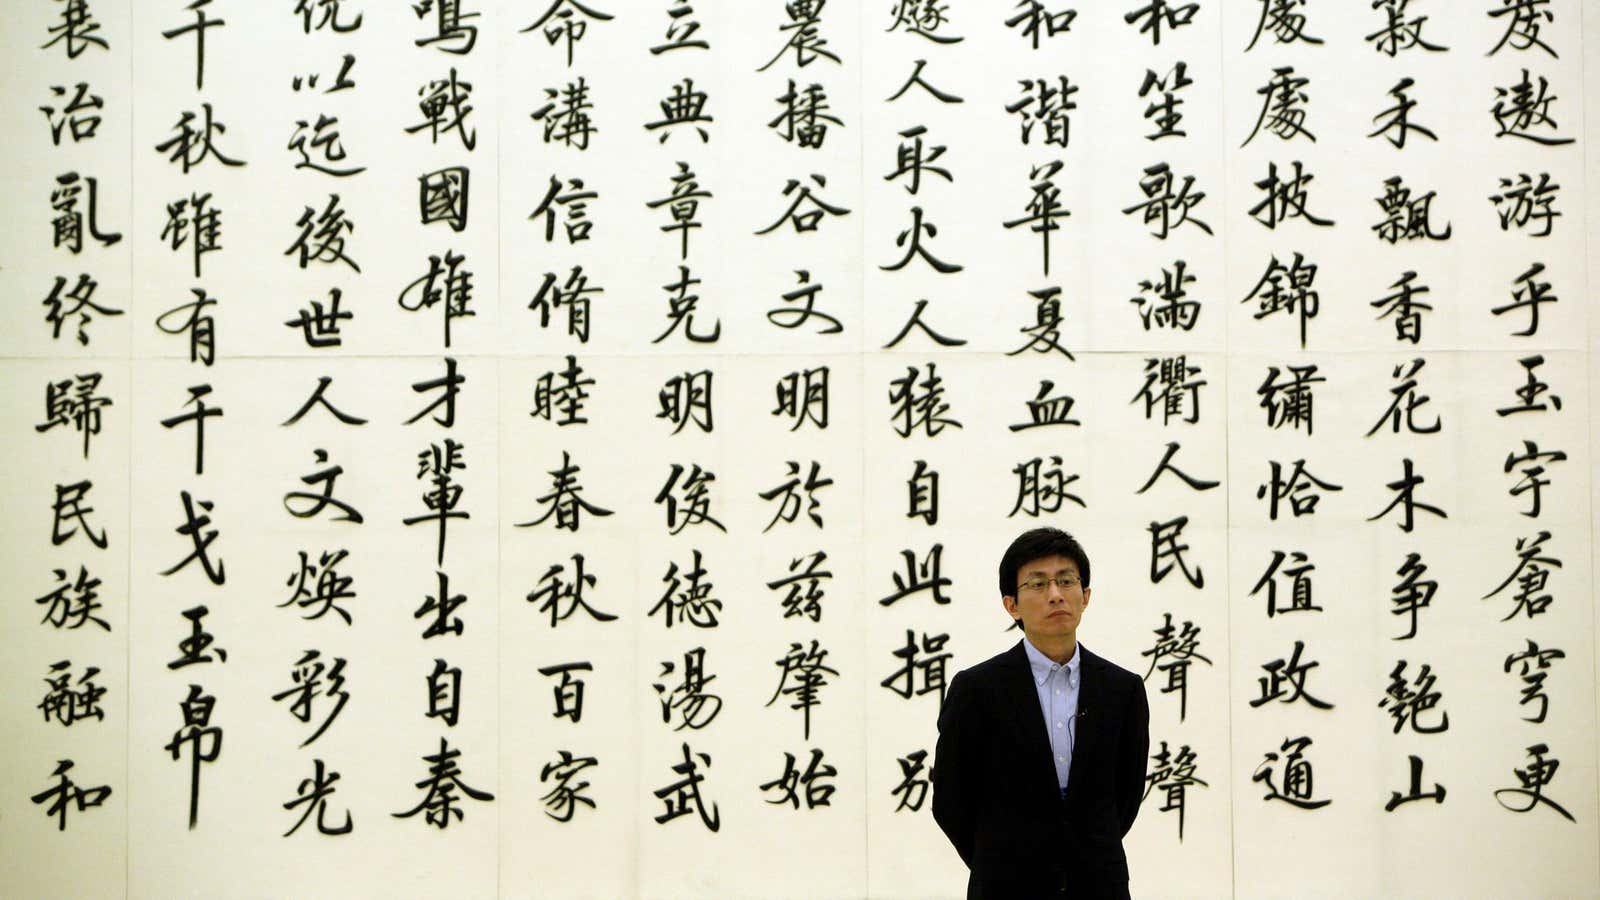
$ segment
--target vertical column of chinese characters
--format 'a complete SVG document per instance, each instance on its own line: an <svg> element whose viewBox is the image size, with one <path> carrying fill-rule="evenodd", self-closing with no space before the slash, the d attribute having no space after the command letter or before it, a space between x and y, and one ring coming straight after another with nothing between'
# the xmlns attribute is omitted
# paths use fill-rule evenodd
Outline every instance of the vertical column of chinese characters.
<svg viewBox="0 0 1600 900"><path fill-rule="evenodd" d="M746 664L763 673L752 696L761 706L761 740L749 744L763 809L769 811L758 826L787 842L838 842L840 818L863 809L861 766L869 762L846 737L856 726L844 685L857 680L864 610L852 601L862 534L860 428L855 393L861 379L861 214L861 162L864 100L859 93L865 46L855 4L761 2L741 15L750 38L739 51L739 70L754 74L741 87L740 143L744 153L770 162L750 179L745 280L756 285L762 299L736 320L736 337L763 350L763 359L735 361L760 387L745 408L756 418L745 429L769 455L750 460L746 473L754 482L761 536L748 590L759 599L750 626L772 636ZM817 876L802 854L787 854L778 864L794 878L809 872L818 891L863 891L865 847L844 845L834 849L835 866Z"/></svg>
<svg viewBox="0 0 1600 900"><path fill-rule="evenodd" d="M300 340L288 342L296 352L311 351L312 356L325 356L347 346L345 327L356 321L355 303L348 304L342 282L352 281L362 270L351 254L345 253L345 239L355 231L355 222L345 210L352 191L372 180L366 174L376 149L359 112L363 92L357 85L357 48L374 32L374 24L348 0L329 3L298 3L291 24L295 37L295 68L287 77L287 90L295 118L284 125L290 133L286 146L294 174L292 183L310 198L325 189L328 199L303 206L291 232L294 236L285 252L300 273L319 273L307 295L291 297L277 313L288 317L280 324ZM373 314L363 309L363 320Z"/></svg>
<svg viewBox="0 0 1600 900"><path fill-rule="evenodd" d="M994 285L976 281L966 267L979 260L1003 257L981 251L996 244L992 211L973 207L997 179L982 163L997 144L990 136L999 110L982 108L974 90L990 86L984 73L1000 14L977 4L920 1L861 5L858 17L862 43L862 306L861 443L864 455L862 573L867 610L864 653L868 764L867 824L873 835L868 883L886 883L914 893L950 889L937 872L907 865L898 854L877 851L925 833L914 818L929 815L935 728L959 646L970 640L966 653L984 654L1001 623L980 584L951 577L993 541L988 473L992 437L972 429L974 415L990 405L973 328L988 325Z"/></svg>
<svg viewBox="0 0 1600 900"><path fill-rule="evenodd" d="M275 443L277 487L287 486L270 514L290 542L265 549L274 578L271 627L255 633L274 637L270 699L283 774L270 783L276 798L275 834L303 842L353 835L358 817L353 807L364 768L359 738L370 702L348 706L363 675L380 667L373 654L352 653L358 635L372 632L375 609L361 600L385 593L372 577L382 550L359 507L370 507L372 468L360 464L367 442L375 439L371 405L360 400L363 373L336 360L372 348L378 318L360 289L378 274L357 261L375 255L384 239L370 227L380 217L370 203L377 132L362 114L362 101L371 96L378 19L350 0L322 3L303 3L271 13L270 33L283 35L275 58L284 67L269 84L274 102L287 102L290 114L274 124L289 136L270 164L281 174L281 216L274 216L274 229L286 229L290 237L275 266L286 289L273 305L270 334L286 355L305 358L270 363L252 382L293 386L264 424L274 433L251 440L260 452Z"/></svg>
<svg viewBox="0 0 1600 900"><path fill-rule="evenodd" d="M759 287L764 319L739 319L740 338L768 352L764 360L730 360L757 382L759 393L743 406L751 417L739 430L754 439L743 460L757 510L749 530L760 532L746 590L756 601L744 623L764 637L740 663L751 671L758 739L747 742L762 814L754 825L778 841L835 845L832 871L815 875L802 854L786 854L775 864L790 878L808 877L821 892L861 893L866 848L840 843L840 817L861 811L862 756L843 737L857 728L846 685L858 677L860 607L836 599L854 554L837 540L852 523L860 460L855 454L855 411L852 387L858 377L859 291L861 102L857 91L863 48L853 4L761 2L742 15L749 38L739 50L738 67L744 73L739 141L744 152L768 161L748 182L748 201L740 213L750 258L748 279Z"/></svg>
<svg viewBox="0 0 1600 900"><path fill-rule="evenodd" d="M614 16L594 8L553 1L532 22L518 31L517 45L532 52L509 54L510 75L538 76L540 87L517 101L534 103L529 116L536 139L528 140L528 128L516 129L507 135L517 149L544 163L525 186L532 208L526 219L534 225L520 230L539 252L533 255L551 269L535 275L521 270L521 259L507 262L507 275L534 286L527 306L537 317L519 316L516 334L527 334L527 320L535 319L540 337L531 337L523 345L566 347L590 344L594 305L608 289L595 275L595 219L589 207L611 192L594 160L611 129L603 136L597 120L603 114L583 66L574 68L578 46L582 45L586 61L604 41L589 40L590 26L610 23ZM535 414L564 426L583 424L583 367L570 355L566 372L551 381ZM507 184L518 184L515 174L508 174ZM553 407L561 411L552 419Z"/></svg>
<svg viewBox="0 0 1600 900"><path fill-rule="evenodd" d="M644 573L664 568L658 600L647 609L641 628L650 629L652 620L676 640L649 643L672 657L659 660L652 687L658 698L661 723L686 739L663 743L670 748L665 760L653 754L644 785L656 788L646 801L658 826L681 820L717 833L722 821L710 771L722 753L709 752L724 703L723 687L711 684L728 663L705 646L723 625L723 604L702 548L719 546L718 537L726 534L727 478L718 485L716 469L729 473L714 457L716 371L704 363L717 358L705 349L672 359L657 394L656 431L667 451L651 469L668 471L654 496L668 540L652 541L652 549L666 552L642 554ZM666 316L647 315L648 321L666 320L649 342L657 346L671 339L685 349L718 343L722 325L714 312L697 311L703 280L692 274L691 259L712 254L703 230L722 191L713 191L706 162L713 118L707 111L709 85L703 76L699 88L687 74L681 56L653 59L656 78L640 81L659 102L661 115L643 125L656 134L658 148L648 165L655 186L644 205L670 252L651 254L657 265L652 267L651 292L665 291ZM660 164L670 154L670 168ZM676 270L675 278L659 270Z"/></svg>
<svg viewBox="0 0 1600 900"><path fill-rule="evenodd" d="M36 7L34 38L43 35L46 40L27 49L40 65L39 111L43 114L48 144L28 143L53 163L47 176L50 238L50 257L61 271L54 275L42 304L52 352L62 355L114 354L122 347L117 323L105 321L124 314L125 303L105 296L115 288L96 296L101 279L113 275L104 265L118 257L105 251L121 242L123 235L112 226L121 216L128 187L89 168L113 164L108 152L121 135L114 125L126 123L127 111L109 110L101 93L124 74L128 53L125 38L121 55L112 52L111 32L103 28L99 13L89 2L57 2ZM24 333L39 334L37 324ZM76 264L85 271L64 271ZM101 129L109 115L113 125Z"/></svg>
<svg viewBox="0 0 1600 900"><path fill-rule="evenodd" d="M415 89L405 88L416 113L398 137L425 162L415 177L418 220L426 235L421 263L407 264L410 277L396 293L400 310L432 322L439 340L420 344L449 350L460 342L459 330L475 323L474 336L492 332L497 311L475 294L481 284L496 283L495 259L483 220L495 221L493 172L480 164L477 191L473 190L471 159L485 157L494 145L479 152L480 108L495 109L491 43L484 13L471 1L443 0L413 4L412 38L405 49L405 85L417 80ZM481 226L468 233L469 221L476 219Z"/></svg>
<svg viewBox="0 0 1600 900"><path fill-rule="evenodd" d="M392 786L407 796L389 811L391 818L421 829L460 827L458 847L476 846L496 834L500 818L492 803L503 794L497 775L498 668L489 661L496 658L498 605L494 602L498 574L488 552L498 531L492 486L497 473L497 365L482 353L496 346L498 251L496 65L501 33L509 24L494 3L441 1L408 4L393 13L407 23L390 38L399 69L384 86L408 106L408 119L392 133L408 169L384 173L414 201L415 228L399 238L401 270L388 288L405 320L406 346L444 354L435 360L408 359L402 431L393 475L408 484L397 518L416 565L404 567L405 614L389 621L403 623L411 650L398 699L431 734L409 750L408 777ZM475 882L481 890L494 883L496 873L484 870Z"/></svg>
<svg viewBox="0 0 1600 900"><path fill-rule="evenodd" d="M1225 81L1216 48L1226 46L1227 3L1129 0L1083 24L1103 30L1108 51L1122 55L1085 85L1085 106L1106 119L1118 149L1094 154L1092 164L1110 186L1107 208L1090 210L1085 226L1098 226L1090 236L1094 295L1107 301L1090 311L1099 351L1089 362L1102 381L1120 386L1110 404L1086 406L1083 418L1101 433L1120 431L1135 449L1122 445L1117 458L1102 458L1107 471L1125 472L1110 503L1122 509L1096 516L1096 545L1119 534L1126 536L1096 558L1097 573L1125 567L1127 588L1098 583L1089 616L1099 634L1115 621L1133 649L1122 664L1142 675L1150 698L1150 743L1140 822L1146 839L1179 864L1165 872L1144 870L1134 877L1149 891L1185 890L1173 876L1229 890L1231 874L1209 862L1228 853L1227 802L1230 721L1223 700L1230 661L1227 598L1232 579L1227 542L1228 425L1224 246L1227 150L1223 109Z"/></svg>
<svg viewBox="0 0 1600 900"><path fill-rule="evenodd" d="M226 845L230 812L240 807L245 780L223 760L224 747L234 748L250 702L235 673L250 611L240 605L238 560L231 552L250 519L248 494L239 490L238 474L257 462L223 447L244 394L228 366L218 366L220 346L233 358L260 351L248 341L254 326L250 279L240 277L254 263L252 242L231 240L232 214L253 203L248 181L258 165L250 103L240 90L240 47L249 26L204 1L131 3L137 115L134 124L135 207L146 226L131 236L136 252L130 314L135 318L134 375L147 410L134 425L133 536L133 648L129 656L135 718L130 735L131 775L157 795L130 810L130 855L159 864L182 857L180 834L219 853Z"/></svg>
<svg viewBox="0 0 1600 900"><path fill-rule="evenodd" d="M640 500L627 510L618 503L643 492L644 426L629 421L623 395L631 374L623 357L646 317L644 296L643 211L625 196L642 197L647 176L638 153L657 142L642 127L648 104L637 92L644 30L660 32L663 22L635 3L620 11L609 0L524 0L506 5L500 82L508 86L502 110L502 282L507 304L499 427L502 457L502 644L502 841L537 849L501 857L502 882L545 884L554 892L579 884L612 896L631 896L636 878L634 748L643 732L633 674L634 634L637 537L648 525Z"/></svg>
<svg viewBox="0 0 1600 900"><path fill-rule="evenodd" d="M722 833L734 752L727 700L737 691L742 667L730 657L725 603L738 524L730 515L737 457L723 454L728 394L722 365L724 300L735 289L721 260L732 225L734 189L724 147L732 137L730 84L717 78L729 20L706 16L689 4L649 3L637 15L651 19L651 42L629 88L641 91L643 118L624 122L625 140L640 140L643 196L631 202L647 223L636 296L646 299L633 312L644 327L632 335L630 354L647 364L631 367L641 382L630 386L655 421L630 423L630 431L648 436L660 448L643 467L644 493L653 504L637 561L640 639L635 674L646 700L639 718L652 720L638 761L639 878L642 884L680 881L700 866L688 855L711 845L710 835ZM686 32L688 20L706 25ZM676 20L661 31L662 16Z"/></svg>
<svg viewBox="0 0 1600 900"><path fill-rule="evenodd" d="M104 894L118 891L125 857L126 793L128 590L128 410L131 404L126 307L128 244L123 242L132 179L127 160L131 98L124 88L130 59L127 12L107 3L49 2L15 8L3 44L14 65L14 129L0 160L13 182L14 225L6 240L0 282L16 302L0 315L0 410L17 474L0 492L0 506L12 512L0 526L0 559L12 574L14 601L4 613L5 663L0 668L17 694L0 715L0 725L12 736L14 785L7 797L14 846L105 862L106 866L36 865L37 853L19 853L0 880L39 894Z"/></svg>
<svg viewBox="0 0 1600 900"><path fill-rule="evenodd" d="M481 602L468 609L470 599L494 595L494 569L484 553L493 530L494 507L482 485L494 482L494 454L488 450L495 440L491 424L494 366L485 360L460 361L449 355L411 386L415 413L403 420L416 448L408 475L414 485L398 519L410 541L424 540L432 571L407 583L417 604L407 623L432 660L405 680L407 698L423 702L422 720L441 730L436 749L421 756L426 768L409 807L391 814L443 830L466 819L468 800L485 803L496 799L490 758L496 731L490 698L498 698L498 672L485 661L494 658L496 607ZM469 830L479 837L494 833L498 816L491 815ZM459 663L467 658L479 661L469 672Z"/></svg>
<svg viewBox="0 0 1600 900"><path fill-rule="evenodd" d="M990 389L1000 393L996 415L983 422L987 446L1003 445L1005 452L990 456L988 513L1005 517L984 541L994 555L1020 530L1041 526L1060 527L1082 538L1099 560L1117 538L1105 530L1088 531L1082 514L1094 506L1094 446L1084 437L1080 385L1099 358L1082 356L1087 349L1098 304L1091 302L1107 273L1100 264L1124 251L1097 257L1096 236L1107 232L1099 211L1086 205L1106 164L1100 155L1121 139L1108 113L1119 75L1112 74L1118 54L1103 52L1123 27L1110 9L1084 10L1079 3L1029 1L987 11L972 36L991 69L951 110L965 109L968 124L982 122L994 145L958 147L984 159L976 174L989 201L981 211L983 241L1001 250L967 259L970 275L996 297L987 327L979 333L987 350L1002 352L991 360ZM986 633L1001 618L988 574L976 589ZM1007 640L1020 638L1021 619L1015 619ZM980 312L966 318L974 327L984 325Z"/></svg>
<svg viewBox="0 0 1600 900"><path fill-rule="evenodd" d="M1323 413L1313 401L1330 376L1330 360L1311 353L1350 342L1344 307L1322 309L1330 271L1343 272L1327 259L1342 247L1331 239L1345 214L1338 179L1357 175L1338 166L1356 138L1341 131L1331 98L1351 43L1334 34L1338 11L1318 3L1251 2L1230 11L1222 42L1226 110L1222 140L1229 155L1226 186L1228 250L1223 313L1229 320L1230 553L1233 571L1230 648L1239 660L1233 708L1234 804L1257 812L1236 835L1234 854L1258 867L1239 879L1235 889L1244 891L1261 870L1252 847L1267 846L1284 818L1322 810L1333 802L1326 769L1338 765L1339 734L1331 726L1346 658L1330 658L1341 623L1365 615L1355 603L1328 606L1318 590L1320 570L1360 572L1347 529L1361 520L1343 501L1351 457L1334 408ZM1366 816L1346 800L1332 813ZM1326 812L1311 827L1330 828Z"/></svg>
<svg viewBox="0 0 1600 900"><path fill-rule="evenodd" d="M1562 762L1584 747L1582 735L1593 731L1591 684L1581 674L1594 652L1583 601L1585 585L1592 585L1591 555L1582 550L1594 462L1581 417L1585 405L1585 327L1594 328L1593 303L1584 311L1586 241L1574 210L1581 209L1583 77L1577 3L1484 3L1482 75L1475 79L1474 139L1487 148L1472 186L1493 209L1480 207L1482 227L1502 249L1481 273L1470 309L1491 352L1482 355L1482 405L1468 411L1483 441L1475 443L1471 472L1496 489L1484 513L1484 560L1464 594L1480 607L1473 619L1494 634L1486 659L1493 715L1483 776L1499 806L1517 815L1516 829L1530 833L1555 823L1592 821L1596 811L1581 782L1562 771Z"/></svg>
<svg viewBox="0 0 1600 900"><path fill-rule="evenodd" d="M1380 601L1367 610L1368 632L1388 639L1373 654L1369 679L1383 678L1375 770L1383 779L1362 792L1400 821L1440 820L1449 790L1450 752L1459 746L1450 731L1449 700L1473 692L1462 646L1450 640L1449 606L1461 597L1460 571L1449 565L1467 528L1461 494L1450 491L1452 474L1468 484L1475 479L1465 467L1454 473L1465 440L1482 434L1467 422L1461 357L1438 351L1463 347L1465 310L1444 301L1463 289L1449 283L1452 260L1468 240L1490 248L1497 243L1468 221L1464 185L1447 177L1450 163L1463 158L1459 148L1480 144L1479 128L1467 118L1447 116L1445 85L1470 80L1463 67L1482 68L1471 52L1458 51L1465 37L1462 27L1480 11L1422 0L1386 0L1359 17L1359 32L1341 41L1341 56L1354 56L1365 70L1358 96L1365 99L1362 119L1339 179L1360 199L1358 215L1332 214L1343 223L1366 225L1356 234L1342 234L1373 271L1362 273L1359 288L1365 322L1341 348L1370 351L1326 363L1320 373L1327 393L1360 395L1353 422L1327 425L1361 441L1340 457L1359 464L1352 495L1378 549L1370 574L1339 564ZM1325 258L1321 291L1332 299L1353 267Z"/></svg>
<svg viewBox="0 0 1600 900"><path fill-rule="evenodd" d="M750 662L770 677L759 680L765 719L777 723L762 731L759 791L774 817L766 823L771 832L796 840L820 827L822 839L840 840L837 815L860 814L860 797L837 797L841 767L860 758L847 751L828 758L822 740L854 725L847 716L852 710L840 685L854 679L856 672L838 667L858 657L861 610L837 599L848 596L835 576L853 574L840 564L854 557L840 535L855 536L860 507L845 489L859 483L859 461L847 452L856 448L838 440L856 422L849 412L830 420L830 399L837 386L833 373L855 374L854 360L829 359L811 367L792 357L781 361L802 367L779 376L775 385L776 407L768 411L778 418L784 435L766 444L785 448L781 467L763 466L756 476L770 479L756 497L761 501L760 580L748 586L752 595L761 598L751 617L761 633L772 633L766 626L778 622L775 642L763 643L766 658ZM837 870L819 877L818 887L860 890L865 847L839 846ZM828 809L831 815L787 816L779 811ZM860 772L844 770L850 785L860 784ZM780 709L798 722L779 723ZM802 744L796 748L792 729L797 727Z"/></svg>

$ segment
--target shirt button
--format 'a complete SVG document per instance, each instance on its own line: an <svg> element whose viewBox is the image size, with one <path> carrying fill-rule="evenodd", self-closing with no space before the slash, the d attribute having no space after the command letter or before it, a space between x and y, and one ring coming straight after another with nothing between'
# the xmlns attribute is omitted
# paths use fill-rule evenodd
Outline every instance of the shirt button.
<svg viewBox="0 0 1600 900"><path fill-rule="evenodd" d="M1064 727L1062 723L1058 721L1056 724L1057 729Z"/></svg>

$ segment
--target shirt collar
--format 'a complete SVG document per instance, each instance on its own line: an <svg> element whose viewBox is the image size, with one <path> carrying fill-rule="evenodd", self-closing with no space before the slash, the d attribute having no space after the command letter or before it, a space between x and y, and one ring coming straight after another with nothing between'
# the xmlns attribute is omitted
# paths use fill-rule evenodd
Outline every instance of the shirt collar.
<svg viewBox="0 0 1600 900"><path fill-rule="evenodd" d="M1060 666L1036 648L1025 636L1022 642L1030 664L1031 673L1037 685L1042 685L1056 668L1064 668L1071 679L1076 680L1079 674L1082 655L1082 647L1081 642L1076 643L1073 655L1064 666Z"/></svg>

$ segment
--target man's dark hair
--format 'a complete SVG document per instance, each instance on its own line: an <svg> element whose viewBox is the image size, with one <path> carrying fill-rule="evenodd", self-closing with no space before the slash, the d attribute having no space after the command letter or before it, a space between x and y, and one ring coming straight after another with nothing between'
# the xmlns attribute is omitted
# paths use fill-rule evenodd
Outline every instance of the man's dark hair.
<svg viewBox="0 0 1600 900"><path fill-rule="evenodd" d="M1079 542L1066 532L1054 527L1040 527L1026 532L1016 538L1006 550L999 565L999 585L1002 596L1016 596L1018 570L1027 563L1049 556L1057 555L1073 560L1078 570L1080 583L1085 588L1090 587L1090 565L1086 554Z"/></svg>

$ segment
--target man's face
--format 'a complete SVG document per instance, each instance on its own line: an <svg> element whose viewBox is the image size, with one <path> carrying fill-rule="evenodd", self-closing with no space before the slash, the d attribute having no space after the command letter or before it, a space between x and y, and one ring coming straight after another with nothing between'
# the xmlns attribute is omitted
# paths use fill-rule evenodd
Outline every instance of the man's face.
<svg viewBox="0 0 1600 900"><path fill-rule="evenodd" d="M1090 590L1079 583L1078 569L1072 560L1058 554L1026 562L1018 570L1016 594L1003 596L1002 600L1008 613L1021 620L1025 635L1036 638L1073 637L1090 598ZM1063 589L1059 582L1069 582L1071 586Z"/></svg>

